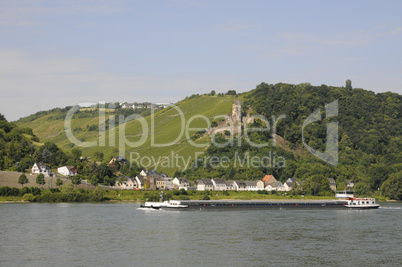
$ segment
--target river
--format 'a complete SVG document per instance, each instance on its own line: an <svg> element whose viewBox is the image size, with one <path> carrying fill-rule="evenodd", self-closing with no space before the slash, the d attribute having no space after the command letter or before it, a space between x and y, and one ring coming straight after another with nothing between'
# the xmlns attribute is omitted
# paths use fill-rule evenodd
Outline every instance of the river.
<svg viewBox="0 0 402 267"><path fill-rule="evenodd" d="M0 266L7 266L298 266L302 265L339 266L400 266L402 262L402 203L381 203L381 208L376 210L245 210L207 211L168 211L140 209L138 203L82 203L32 204L2 203L0 207Z"/></svg>

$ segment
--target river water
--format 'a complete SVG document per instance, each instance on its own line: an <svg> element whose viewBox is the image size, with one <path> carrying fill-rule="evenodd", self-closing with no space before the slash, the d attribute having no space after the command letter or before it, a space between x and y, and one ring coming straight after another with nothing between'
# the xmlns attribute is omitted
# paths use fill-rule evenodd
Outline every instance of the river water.
<svg viewBox="0 0 402 267"><path fill-rule="evenodd" d="M87 203L62 203L58 204L0 204L0 266L298 266L302 265L339 266L402 266L402 203L383 203L379 210L241 210L217 211L174 211L142 210L137 203L103 203L99 204Z"/></svg>

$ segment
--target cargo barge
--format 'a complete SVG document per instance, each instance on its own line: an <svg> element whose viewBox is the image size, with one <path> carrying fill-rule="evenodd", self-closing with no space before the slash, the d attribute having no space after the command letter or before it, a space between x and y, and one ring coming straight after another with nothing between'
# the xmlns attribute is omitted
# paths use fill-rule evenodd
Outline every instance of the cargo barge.
<svg viewBox="0 0 402 267"><path fill-rule="evenodd" d="M147 202L143 205L141 205L142 208L161 209L170 209L179 210L183 209L194 210L221 209L345 209L348 202L343 200L323 201L256 201L222 200L169 200L171 201L157 202Z"/></svg>
<svg viewBox="0 0 402 267"><path fill-rule="evenodd" d="M355 198L349 193L343 192L337 193L337 197L343 199L335 200L313 200L309 201L297 200L273 200L269 201L261 200L172 200L161 202L145 202L145 204L141 205L142 208L159 209L188 210L230 209L344 209L348 208L353 209L374 209L379 207L374 198Z"/></svg>

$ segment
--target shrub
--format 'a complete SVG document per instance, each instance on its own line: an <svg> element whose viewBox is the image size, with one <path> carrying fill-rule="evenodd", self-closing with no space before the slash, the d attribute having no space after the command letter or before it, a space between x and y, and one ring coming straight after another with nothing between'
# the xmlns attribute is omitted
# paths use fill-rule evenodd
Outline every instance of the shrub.
<svg viewBox="0 0 402 267"><path fill-rule="evenodd" d="M204 195L202 198L202 200L210 200L209 196L208 195Z"/></svg>
<svg viewBox="0 0 402 267"><path fill-rule="evenodd" d="M188 195L187 191L183 188L179 190L180 195Z"/></svg>
<svg viewBox="0 0 402 267"><path fill-rule="evenodd" d="M190 200L190 197L185 195L180 195L179 198L179 200Z"/></svg>
<svg viewBox="0 0 402 267"><path fill-rule="evenodd" d="M35 196L41 194L41 189L40 189L36 187L31 187L31 190L30 190L33 195Z"/></svg>
<svg viewBox="0 0 402 267"><path fill-rule="evenodd" d="M92 195L91 197L93 201L100 201L104 200L104 191L102 187L101 186L97 186L95 190L93 190Z"/></svg>
<svg viewBox="0 0 402 267"><path fill-rule="evenodd" d="M25 194L23 196L23 200L26 201L33 202L35 199L34 195L30 193Z"/></svg>
<svg viewBox="0 0 402 267"><path fill-rule="evenodd" d="M26 194L32 193L31 192L30 188L26 187L23 187L20 191L19 195L22 196L24 196Z"/></svg>

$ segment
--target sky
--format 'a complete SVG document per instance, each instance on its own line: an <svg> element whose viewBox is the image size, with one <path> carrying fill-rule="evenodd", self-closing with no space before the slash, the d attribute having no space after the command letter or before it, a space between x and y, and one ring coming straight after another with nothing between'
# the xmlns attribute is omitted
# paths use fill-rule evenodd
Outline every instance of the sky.
<svg viewBox="0 0 402 267"><path fill-rule="evenodd" d="M266 0L232 1L167 0L141 1L117 0L112 1L98 0L29 0L0 0L0 111L10 122L37 112L57 107L71 106L85 102L136 102L173 103L193 94L204 94L212 91L225 92L232 90L243 92L253 89L262 82L273 84L280 82L296 84L308 82L314 85L344 86L347 79L351 79L353 88L363 88L377 93L389 91L402 94L402 1L338 0L301 1L297 0L271 1Z"/></svg>

